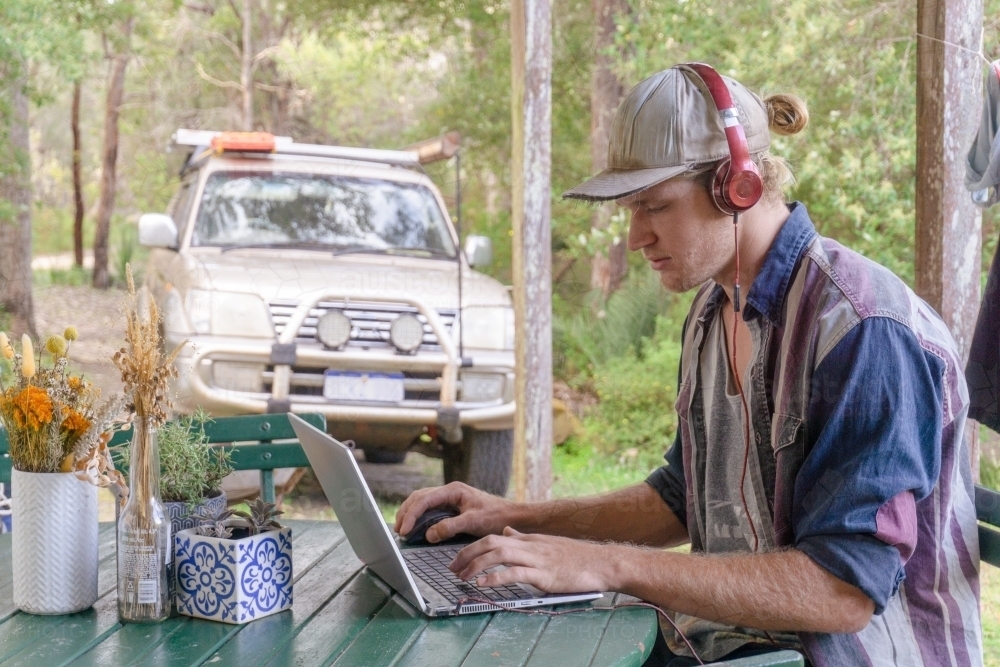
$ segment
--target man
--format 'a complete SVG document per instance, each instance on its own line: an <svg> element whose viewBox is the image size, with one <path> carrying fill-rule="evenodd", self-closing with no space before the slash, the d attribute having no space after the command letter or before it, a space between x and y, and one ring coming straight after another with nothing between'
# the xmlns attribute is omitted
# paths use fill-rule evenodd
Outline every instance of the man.
<svg viewBox="0 0 1000 667"><path fill-rule="evenodd" d="M477 579L481 586L525 581L547 591L613 590L628 593L674 612L678 626L703 661L731 658L784 646L803 650L813 666L892 665L905 666L980 665L982 653L978 601L978 545L968 454L962 437L968 400L955 343L938 316L887 270L817 234L802 203L785 204L781 188L791 177L783 163L769 153L769 126L784 135L803 129L807 118L804 104L787 96L760 99L732 79L725 79L763 185L763 197L736 220L716 206L712 188L716 164L732 154L723 127L734 124L719 111L701 76L689 66L677 66L644 80L624 98L612 125L608 169L565 195L595 201L614 199L631 211L628 247L643 254L669 291L680 292L700 286L684 327L677 402L678 435L662 466L645 483L597 497L518 505L457 484L415 492L400 508L395 529L405 535L426 508L454 504L462 513L429 529L427 538L436 542L463 532L486 537L462 549L451 568L465 579L501 563L510 567ZM683 639L667 626L652 659L668 665L694 665ZM661 549L690 541L690 555Z"/></svg>

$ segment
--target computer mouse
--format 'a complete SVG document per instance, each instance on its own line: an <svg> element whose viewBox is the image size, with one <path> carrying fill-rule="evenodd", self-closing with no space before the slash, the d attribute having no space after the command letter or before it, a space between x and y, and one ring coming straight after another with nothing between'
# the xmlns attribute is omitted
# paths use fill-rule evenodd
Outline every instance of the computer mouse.
<svg viewBox="0 0 1000 667"><path fill-rule="evenodd" d="M456 509L448 507L435 507L424 512L416 521L409 534L402 539L406 545L420 545L427 544L426 536L426 532L429 528L442 520L458 516L460 512Z"/></svg>

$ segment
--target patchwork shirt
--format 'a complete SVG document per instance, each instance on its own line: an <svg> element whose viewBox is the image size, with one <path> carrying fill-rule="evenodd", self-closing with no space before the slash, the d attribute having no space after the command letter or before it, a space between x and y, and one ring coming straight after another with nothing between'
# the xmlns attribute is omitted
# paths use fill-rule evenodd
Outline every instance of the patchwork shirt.
<svg viewBox="0 0 1000 667"><path fill-rule="evenodd" d="M825 570L862 590L876 605L869 625L856 634L771 634L780 644L800 647L815 667L862 665L911 667L974 666L983 663L979 608L979 548L968 449L963 435L969 398L956 345L941 318L890 271L835 242L818 235L803 205L795 202L746 298L741 314L754 344L744 383L750 418L750 451L742 496L740 492L744 456L743 413L727 384L730 373L721 326L721 308L729 304L720 285L710 281L698 291L684 327L676 409L679 419L677 436L664 465L647 479L686 527L695 553L729 553L789 547L802 551ZM762 633L681 616L679 624L705 659L714 660L747 641L763 641ZM683 643L667 639L680 652Z"/></svg>

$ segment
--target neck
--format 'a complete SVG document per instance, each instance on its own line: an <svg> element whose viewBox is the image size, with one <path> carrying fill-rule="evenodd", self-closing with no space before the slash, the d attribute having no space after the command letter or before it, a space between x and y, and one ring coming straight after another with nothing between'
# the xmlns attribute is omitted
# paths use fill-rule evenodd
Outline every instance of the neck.
<svg viewBox="0 0 1000 667"><path fill-rule="evenodd" d="M738 222L738 242L740 265L740 296L741 306L763 264L769 250L789 214L788 207L781 201L767 202L763 200L752 208L740 214ZM731 302L734 298L736 255L734 251L732 258L714 278L715 282L722 286Z"/></svg>

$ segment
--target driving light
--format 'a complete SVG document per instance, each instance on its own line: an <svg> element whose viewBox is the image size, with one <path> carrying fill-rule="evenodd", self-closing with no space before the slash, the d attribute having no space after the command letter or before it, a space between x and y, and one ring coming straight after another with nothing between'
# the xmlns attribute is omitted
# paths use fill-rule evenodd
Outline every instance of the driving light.
<svg viewBox="0 0 1000 667"><path fill-rule="evenodd" d="M330 310L318 319L316 326L316 336L327 348L340 349L349 341L352 327L351 320L340 310Z"/></svg>
<svg viewBox="0 0 1000 667"><path fill-rule="evenodd" d="M262 391L263 387L262 375L264 370L264 365L224 361L214 361L212 365L213 380L216 387L229 391L258 393Z"/></svg>
<svg viewBox="0 0 1000 667"><path fill-rule="evenodd" d="M464 402L489 402L501 398L504 384L504 376L500 374L466 372L461 374L461 383L460 400Z"/></svg>
<svg viewBox="0 0 1000 667"><path fill-rule="evenodd" d="M392 323L390 329L390 340L395 347L400 351L406 353L412 353L423 343L424 330L423 325L414 315L404 314L397 317Z"/></svg>

